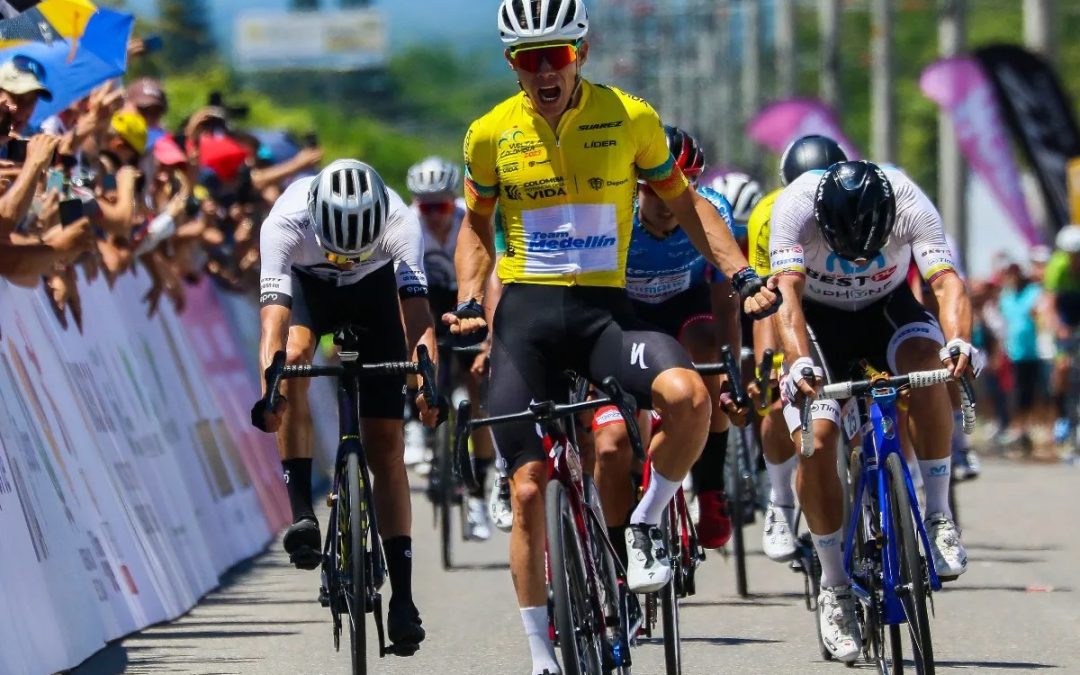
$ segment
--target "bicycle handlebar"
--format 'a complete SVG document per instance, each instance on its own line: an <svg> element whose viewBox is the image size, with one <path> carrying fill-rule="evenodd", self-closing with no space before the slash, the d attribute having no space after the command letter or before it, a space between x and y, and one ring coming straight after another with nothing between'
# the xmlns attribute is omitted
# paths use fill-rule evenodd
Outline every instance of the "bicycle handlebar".
<svg viewBox="0 0 1080 675"><path fill-rule="evenodd" d="M762 359L757 368L756 377L757 384L762 397L759 409L763 410L768 408L770 404L771 392L771 373L773 368L774 350L766 348L763 352Z"/></svg>
<svg viewBox="0 0 1080 675"><path fill-rule="evenodd" d="M727 375L732 388L732 397L736 405L740 408L746 407L749 402L749 398L743 386L738 364L729 346L725 345L721 347L721 359L720 363L704 364L694 364L694 368L700 375Z"/></svg>
<svg viewBox="0 0 1080 675"><path fill-rule="evenodd" d="M819 394L817 398L837 400L862 395L874 389L907 387L912 389L921 388L943 383L952 379L952 374L947 368L924 371L914 371L908 374L895 376L874 380L851 381L825 385Z"/></svg>
<svg viewBox="0 0 1080 675"><path fill-rule="evenodd" d="M417 361L398 361L379 363L358 363L351 361L336 365L325 366L305 364L301 365L285 365L286 354L283 350L275 353L270 366L265 373L267 409L273 410L280 396L279 387L281 380L286 379L319 377L324 376L342 376L348 374L364 377L392 374L418 374L424 379L422 389L426 400L435 406L438 400L436 387L435 368L426 346L421 344L417 346Z"/></svg>

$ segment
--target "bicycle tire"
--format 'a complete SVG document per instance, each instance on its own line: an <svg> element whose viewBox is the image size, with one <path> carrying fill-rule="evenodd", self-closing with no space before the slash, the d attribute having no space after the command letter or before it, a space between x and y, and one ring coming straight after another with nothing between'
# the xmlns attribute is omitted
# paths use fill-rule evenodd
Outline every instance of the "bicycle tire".
<svg viewBox="0 0 1080 675"><path fill-rule="evenodd" d="M582 553L574 519L563 485L553 479L548 483L545 502L549 572L551 580L554 618L563 660L563 675L591 675L601 672L603 660L601 639L592 616L592 600L589 595Z"/></svg>
<svg viewBox="0 0 1080 675"><path fill-rule="evenodd" d="M661 613L666 675L681 675L681 634L679 622L679 588L683 576L681 547L681 537L676 525L678 521L671 516L677 511L673 504L668 506L661 527L668 542L670 556L674 566L674 573L672 578L659 592L661 603Z"/></svg>
<svg viewBox="0 0 1080 675"><path fill-rule="evenodd" d="M450 445L449 429L450 425L447 421L436 430L435 439L436 460L438 464L439 492L440 551L443 569L448 571L453 569L452 512L453 505L453 496L455 489L451 456L452 451Z"/></svg>
<svg viewBox="0 0 1080 675"><path fill-rule="evenodd" d="M352 671L354 675L367 675L366 652L366 596L367 592L366 565L366 530L367 526L366 507L362 486L359 459L354 451L347 455L344 500L347 504L347 508L342 510L347 514L349 552L346 557L349 575L349 583L347 592L350 629ZM339 493L339 505L342 500Z"/></svg>
<svg viewBox="0 0 1080 675"><path fill-rule="evenodd" d="M742 467L744 439L739 429L735 428L731 436L733 440L733 448L729 448L729 456L732 462L732 484L730 510L733 530L732 537L733 552L735 560L736 584L736 590L739 596L745 598L749 596L746 562L745 539L743 529L745 525L745 502L746 498L744 476Z"/></svg>
<svg viewBox="0 0 1080 675"><path fill-rule="evenodd" d="M912 644L912 656L918 675L934 675L935 669L931 634L927 610L927 586L924 562L920 554L910 499L899 454L890 454L886 460L886 467L890 475L890 491L889 495L893 529L897 534L895 543L900 569L900 583L910 587L910 591L900 596L907 619L909 637Z"/></svg>
<svg viewBox="0 0 1080 675"><path fill-rule="evenodd" d="M626 634L629 630L629 609L624 602L628 593L619 581L616 561L604 541L607 537L607 528L603 521L597 488L591 476L583 475L583 485L586 504L592 507L595 518L586 514L585 519L591 535L593 561L597 571L597 580L603 588L606 603L601 603L601 609L606 614L602 623L605 627L603 638L605 653L608 660L604 666L603 675L630 675L631 667L618 665L615 661L622 661L623 650L629 650L629 640ZM624 545L623 541L615 545Z"/></svg>

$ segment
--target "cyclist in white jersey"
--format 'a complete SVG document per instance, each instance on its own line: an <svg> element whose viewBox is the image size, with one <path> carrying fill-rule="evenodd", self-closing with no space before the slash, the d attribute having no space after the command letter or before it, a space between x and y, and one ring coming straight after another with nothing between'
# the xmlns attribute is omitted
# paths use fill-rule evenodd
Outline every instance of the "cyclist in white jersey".
<svg viewBox="0 0 1080 675"><path fill-rule="evenodd" d="M846 162L799 176L777 199L772 215L770 263L784 297L777 324L788 367L781 386L785 400L785 417L799 447L799 408L803 397L814 397L823 379L848 380L849 369L863 358L878 370L901 373L945 366L964 373L975 355L971 343L972 318L969 297L956 269L939 214L924 193L898 169L882 169L868 161ZM862 648L855 616L855 604L841 554L843 497L836 466L840 406L833 400L813 403L814 455L800 460L797 492L823 568L818 617L824 644L838 660L853 662ZM943 579L954 579L966 570L967 557L948 505L952 416L945 386L923 389L909 401L910 418L926 494L926 527L936 568ZM940 324L914 299L905 277L913 258L939 301ZM960 349L958 358L949 357L952 347ZM812 368L813 376L803 377L805 368Z"/></svg>
<svg viewBox="0 0 1080 675"><path fill-rule="evenodd" d="M460 226L465 214L465 200L457 196L461 187L461 170L458 165L440 157L430 156L410 167L406 177L406 184L413 197L411 208L421 224L424 238L424 264L429 286L429 302L435 317L454 310L457 304L457 286L454 259ZM480 428L471 433L478 488L469 494L465 503L467 524L465 536L469 539L484 540L490 538L491 530L484 492L486 478L495 455L489 428ZM448 397L459 382L465 386L470 401L483 401L481 385L486 378L486 370L479 361L487 358L485 353L462 352L454 354L446 347L441 355L440 388ZM450 330L441 322L435 327L439 338L445 338ZM406 443L410 441L410 426L420 426L413 422L406 426Z"/></svg>
<svg viewBox="0 0 1080 675"><path fill-rule="evenodd" d="M336 160L316 176L297 180L278 199L261 228L261 323L260 358L263 369L268 368L276 352L286 351L288 364L308 364L312 360L319 336L349 325L359 333L362 346L361 363L405 360L422 343L436 359L434 324L427 299L427 283L422 264L424 247L419 223L400 197L386 186L375 170L357 160ZM393 644L416 645L426 637L411 592L411 512L409 486L403 458L404 375L367 378L359 401L361 430L375 486L374 496L392 590L387 617L388 637ZM263 431L276 432L293 519L282 542L293 563L301 569L315 569L321 563L320 530L312 505L311 475L313 436L311 413L307 398L308 379L284 380L279 407L268 411L264 397L252 407L252 423ZM425 422L433 425L439 411L420 396L416 401Z"/></svg>

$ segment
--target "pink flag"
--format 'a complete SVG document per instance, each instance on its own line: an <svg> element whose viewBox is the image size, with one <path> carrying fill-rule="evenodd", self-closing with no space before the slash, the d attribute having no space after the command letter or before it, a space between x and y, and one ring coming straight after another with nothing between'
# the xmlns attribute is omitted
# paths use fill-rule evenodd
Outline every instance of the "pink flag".
<svg viewBox="0 0 1080 675"><path fill-rule="evenodd" d="M1019 231L1032 246L1043 242L1028 211L992 84L974 58L962 56L938 60L923 71L920 78L920 87L925 95L946 110L952 120L961 151L971 167L988 185Z"/></svg>
<svg viewBox="0 0 1080 675"><path fill-rule="evenodd" d="M850 160L860 159L860 155L853 144L842 133L834 113L820 100L809 98L791 98L767 105L750 123L748 127L749 135L758 143L777 153L783 152L791 142L805 135L818 134L832 138L841 145Z"/></svg>

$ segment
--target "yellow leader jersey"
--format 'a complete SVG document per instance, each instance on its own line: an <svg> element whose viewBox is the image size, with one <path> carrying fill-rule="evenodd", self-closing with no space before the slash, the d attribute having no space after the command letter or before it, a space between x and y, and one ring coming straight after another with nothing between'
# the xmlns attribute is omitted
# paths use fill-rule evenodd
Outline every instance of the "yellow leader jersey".
<svg viewBox="0 0 1080 675"><path fill-rule="evenodd" d="M769 242L771 215L774 203L781 192L783 188L777 188L761 199L752 211L747 225L748 233L748 254L749 264L759 276L769 275L771 271Z"/></svg>
<svg viewBox="0 0 1080 675"><path fill-rule="evenodd" d="M498 275L504 283L520 282L551 285L624 286L627 254L630 243L638 177L644 178L663 199L678 197L689 184L671 156L658 114L646 101L615 88L582 80L580 102L565 113L554 132L523 92L503 101L471 125L464 142L466 172L465 193L468 208L484 215L491 214L498 203L506 238L506 251L498 263Z"/></svg>

